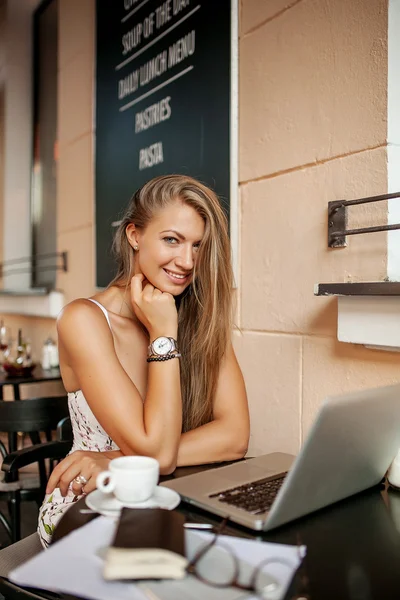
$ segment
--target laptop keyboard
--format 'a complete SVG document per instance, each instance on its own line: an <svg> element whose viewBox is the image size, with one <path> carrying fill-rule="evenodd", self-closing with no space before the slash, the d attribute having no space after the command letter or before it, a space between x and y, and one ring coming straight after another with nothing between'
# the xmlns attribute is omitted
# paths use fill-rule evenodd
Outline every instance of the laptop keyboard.
<svg viewBox="0 0 400 600"><path fill-rule="evenodd" d="M270 478L259 480L233 488L209 495L209 498L216 498L221 502L231 505L244 510L252 514L258 514L269 510L272 505L279 490L285 478L287 473L286 473L272 479Z"/></svg>

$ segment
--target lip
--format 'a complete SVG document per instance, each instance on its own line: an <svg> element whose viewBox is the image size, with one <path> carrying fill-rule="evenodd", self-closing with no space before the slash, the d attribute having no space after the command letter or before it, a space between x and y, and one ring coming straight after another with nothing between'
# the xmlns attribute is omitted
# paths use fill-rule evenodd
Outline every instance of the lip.
<svg viewBox="0 0 400 600"><path fill-rule="evenodd" d="M168 278L175 284L181 285L186 283L189 279L191 275L192 274L188 274L183 277L178 277L180 278L174 277L171 273L173 272L168 270L166 270L165 268L163 269Z"/></svg>

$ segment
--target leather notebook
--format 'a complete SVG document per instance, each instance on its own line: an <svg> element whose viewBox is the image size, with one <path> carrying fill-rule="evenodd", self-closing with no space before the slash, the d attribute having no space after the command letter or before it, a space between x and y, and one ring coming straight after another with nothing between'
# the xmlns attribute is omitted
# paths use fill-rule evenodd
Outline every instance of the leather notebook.
<svg viewBox="0 0 400 600"><path fill-rule="evenodd" d="M185 556L184 527L185 517L181 513L158 508L148 509L135 509L123 507L113 542L107 551L103 574L105 579L109 580L122 579L181 579L186 575L185 568L188 562Z"/></svg>

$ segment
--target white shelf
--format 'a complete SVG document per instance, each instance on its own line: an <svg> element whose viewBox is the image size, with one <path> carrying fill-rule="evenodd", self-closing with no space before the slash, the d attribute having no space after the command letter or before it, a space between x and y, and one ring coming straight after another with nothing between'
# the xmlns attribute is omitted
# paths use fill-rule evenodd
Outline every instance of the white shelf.
<svg viewBox="0 0 400 600"><path fill-rule="evenodd" d="M338 300L338 316L337 337L339 341L356 344L361 344L370 348L391 351L400 351L400 282L384 281L375 282L319 283L314 285L314 294L320 296L336 296Z"/></svg>
<svg viewBox="0 0 400 600"><path fill-rule="evenodd" d="M337 336L339 341L364 345L376 349L391 351L400 351L400 297L396 296L338 296L338 321Z"/></svg>
<svg viewBox="0 0 400 600"><path fill-rule="evenodd" d="M48 291L44 289L28 289L24 290L0 290L0 314L14 314L37 317L56 318L64 305L64 293L57 291Z"/></svg>

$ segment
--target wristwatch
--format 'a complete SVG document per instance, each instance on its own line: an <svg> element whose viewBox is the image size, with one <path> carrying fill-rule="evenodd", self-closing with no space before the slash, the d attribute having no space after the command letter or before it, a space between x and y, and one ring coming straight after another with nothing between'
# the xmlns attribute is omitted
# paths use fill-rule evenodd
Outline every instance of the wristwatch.
<svg viewBox="0 0 400 600"><path fill-rule="evenodd" d="M149 345L148 350L148 357L157 356L163 356L174 353L179 353L177 345L177 342L174 338L162 336L157 338Z"/></svg>

